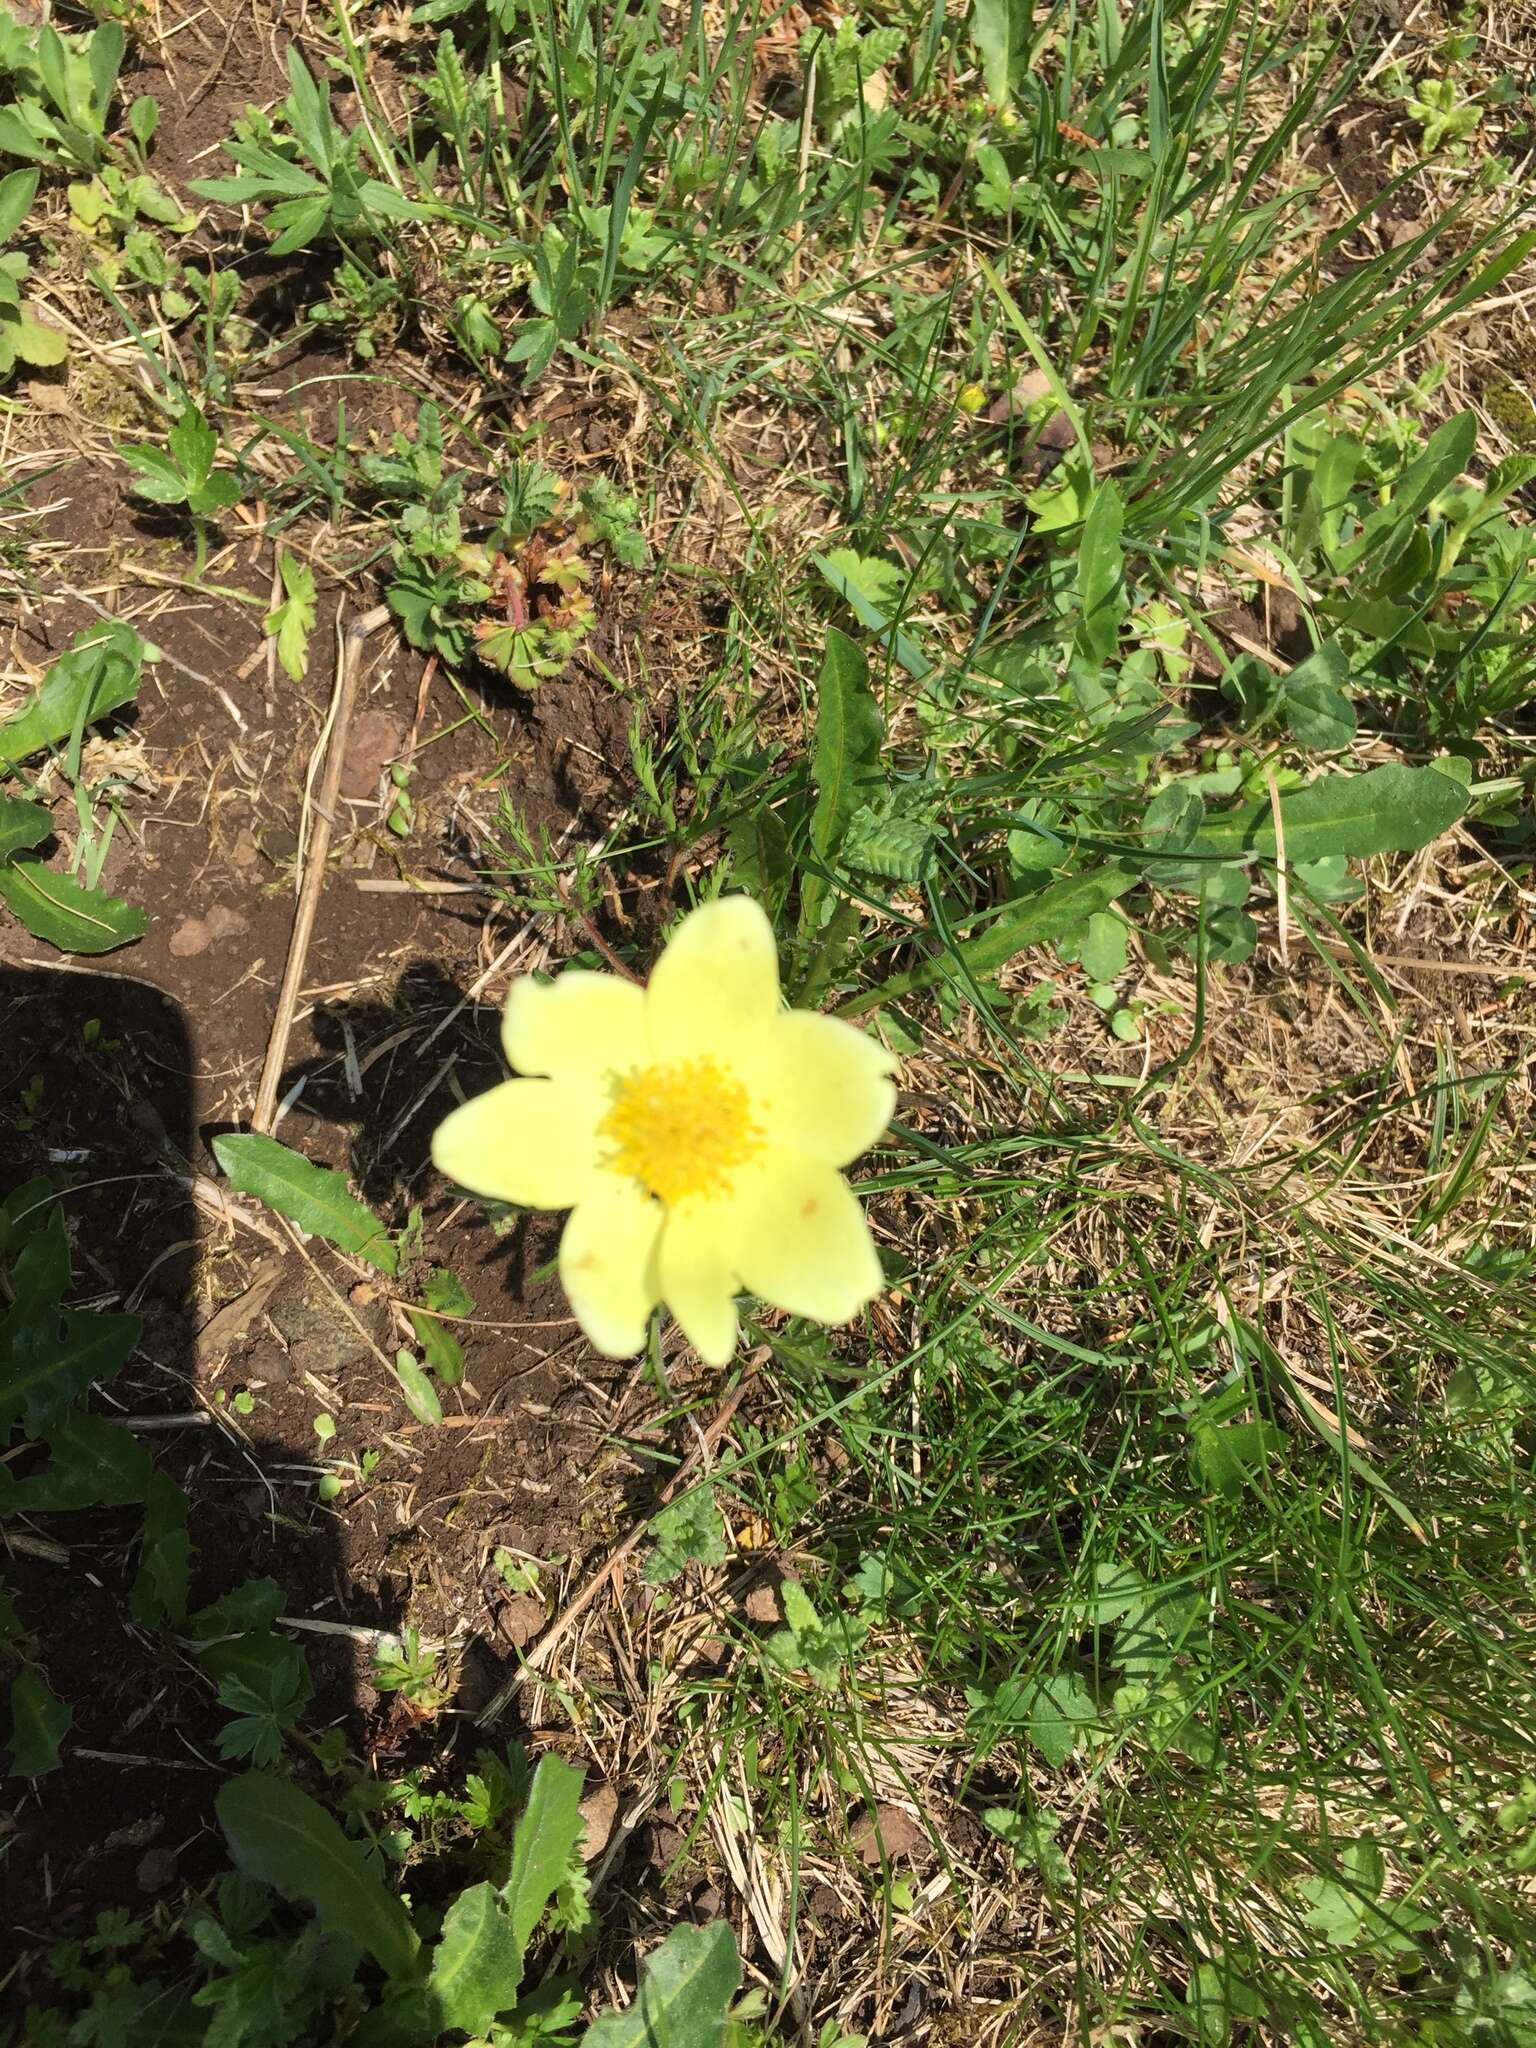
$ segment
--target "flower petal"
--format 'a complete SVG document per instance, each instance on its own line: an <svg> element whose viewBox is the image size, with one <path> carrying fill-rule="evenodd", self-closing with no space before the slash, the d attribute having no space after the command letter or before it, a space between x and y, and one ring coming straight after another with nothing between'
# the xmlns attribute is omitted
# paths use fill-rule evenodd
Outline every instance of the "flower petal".
<svg viewBox="0 0 1536 2048"><path fill-rule="evenodd" d="M661 1296L691 1344L707 1365L718 1368L728 1364L736 1348L738 1325L734 1297L741 1284L737 1270L736 1245L740 1227L736 1203L725 1201L687 1201L669 1211L659 1243L657 1268Z"/></svg>
<svg viewBox="0 0 1536 2048"><path fill-rule="evenodd" d="M653 1054L664 1061L714 1055L732 1061L740 1049L756 1043L779 1012L778 960L772 929L764 910L751 898L738 895L722 898L693 910L682 922L656 964L646 990L647 1020Z"/></svg>
<svg viewBox="0 0 1536 2048"><path fill-rule="evenodd" d="M509 1063L520 1072L563 1079L625 1072L648 1059L644 989L612 975L569 969L547 984L528 974L517 979L509 992L502 1023L503 1046Z"/></svg>
<svg viewBox="0 0 1536 2048"><path fill-rule="evenodd" d="M597 1084L536 1079L503 1082L452 1111L433 1133L433 1161L446 1176L479 1195L535 1208L560 1209L574 1206L602 1179L596 1123L607 1110L607 1097Z"/></svg>
<svg viewBox="0 0 1536 2048"><path fill-rule="evenodd" d="M776 1146L765 1154L733 1204L742 1233L736 1245L742 1281L751 1292L788 1312L828 1324L849 1322L884 1286L880 1264L861 1207L841 1175L823 1161Z"/></svg>
<svg viewBox="0 0 1536 2048"><path fill-rule="evenodd" d="M838 1167L847 1164L877 1141L888 1125L895 1106L897 1061L876 1039L848 1022L809 1011L790 1011L779 1016L742 1080L762 1106L759 1113L776 1142Z"/></svg>
<svg viewBox="0 0 1536 2048"><path fill-rule="evenodd" d="M632 1356L644 1347L650 1313L658 1297L655 1254L663 1217L662 1208L634 1185L609 1178L607 1184L577 1205L565 1226L559 1252L559 1277L580 1326L594 1348L611 1359Z"/></svg>

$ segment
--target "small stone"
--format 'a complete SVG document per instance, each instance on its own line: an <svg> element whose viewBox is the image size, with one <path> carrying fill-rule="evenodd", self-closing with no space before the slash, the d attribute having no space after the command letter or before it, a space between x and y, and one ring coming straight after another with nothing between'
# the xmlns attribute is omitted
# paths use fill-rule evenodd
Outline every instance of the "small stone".
<svg viewBox="0 0 1536 2048"><path fill-rule="evenodd" d="M914 1858L930 1847L928 1834L913 1817L897 1806L882 1803L856 1821L851 1832L852 1843L861 1860L871 1869L904 1858Z"/></svg>
<svg viewBox="0 0 1536 2048"><path fill-rule="evenodd" d="M784 1615L778 1589L772 1585L761 1585L753 1588L747 1595L744 1604L744 1611L747 1619L761 1625L777 1626L783 1623Z"/></svg>
<svg viewBox="0 0 1536 2048"><path fill-rule="evenodd" d="M603 1851L611 1838L619 1807L619 1796L616 1786L603 1781L581 1803L579 1810L586 1831L582 1849L583 1859L588 1862L595 1860Z"/></svg>
<svg viewBox="0 0 1536 2048"><path fill-rule="evenodd" d="M175 1878L177 1857L175 1850L164 1847L155 1847L145 1851L136 1868L136 1882L139 1889L147 1893L163 1892Z"/></svg>

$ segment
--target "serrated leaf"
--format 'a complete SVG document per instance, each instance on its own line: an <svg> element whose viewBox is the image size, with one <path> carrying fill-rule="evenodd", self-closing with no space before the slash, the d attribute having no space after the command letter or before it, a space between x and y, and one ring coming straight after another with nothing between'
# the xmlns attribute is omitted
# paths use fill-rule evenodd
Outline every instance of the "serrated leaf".
<svg viewBox="0 0 1536 2048"><path fill-rule="evenodd" d="M413 1308L406 1312L427 1366L445 1386L457 1386L462 1379L464 1370L463 1350L452 1330L437 1317Z"/></svg>
<svg viewBox="0 0 1536 2048"><path fill-rule="evenodd" d="M999 109L1006 109L1012 101L1011 86L1015 68L1028 45L1032 18L1031 0L973 0L969 23L971 38L977 49L988 99Z"/></svg>
<svg viewBox="0 0 1536 2048"><path fill-rule="evenodd" d="M168 444L171 458L186 481L189 495L195 493L211 476L218 445L218 435L197 406L189 404L169 431Z"/></svg>
<svg viewBox="0 0 1536 2048"><path fill-rule="evenodd" d="M741 1968L733 1934L727 1922L717 1920L703 1927L678 1926L644 1962L634 2003L624 2012L599 2015L582 2035L581 2048L719 2048L729 2008L741 1983Z"/></svg>
<svg viewBox="0 0 1536 2048"><path fill-rule="evenodd" d="M24 1512L72 1512L90 1507L135 1505L144 1502L154 1467L148 1449L127 1429L102 1417L78 1411L49 1432L50 1464L16 1482L6 1495L8 1508Z"/></svg>
<svg viewBox="0 0 1536 2048"><path fill-rule="evenodd" d="M404 1907L368 1863L360 1846L349 1838L328 1812L294 1784L266 1773L252 1772L225 1785L216 1798L216 1809L235 1861L244 1873L312 1905L323 1926L358 1943L393 1980L408 1980L418 1974L420 1943Z"/></svg>
<svg viewBox="0 0 1536 2048"><path fill-rule="evenodd" d="M1388 764L1362 772L1323 776L1302 789L1283 796L1281 808L1287 861L1303 863L1338 855L1361 859L1378 853L1415 851L1429 844L1465 814L1469 799L1467 789L1433 768ZM1276 857L1276 838L1272 806L1267 798L1207 817L1190 845L1190 852L1211 858Z"/></svg>
<svg viewBox="0 0 1536 2048"><path fill-rule="evenodd" d="M278 659L291 680L302 681L308 669L308 643L315 622L317 590L314 575L307 565L284 549L279 555L279 569L285 592L285 598L266 615L263 631L276 637Z"/></svg>
<svg viewBox="0 0 1536 2048"><path fill-rule="evenodd" d="M0 1349L0 1437L20 1415L30 1436L41 1435L63 1417L70 1404L94 1384L110 1382L127 1362L143 1332L139 1317L66 1310L23 1322Z"/></svg>
<svg viewBox="0 0 1536 2048"><path fill-rule="evenodd" d="M579 1852L585 1829L580 1810L584 1773L548 1754L538 1763L525 1805L514 1832L511 1868L501 1892L519 1955L523 1954L551 1899L579 1866Z"/></svg>
<svg viewBox="0 0 1536 2048"><path fill-rule="evenodd" d="M724 1522L711 1486L703 1485L688 1491L657 1514L650 1526L651 1550L643 1571L647 1585L667 1584L694 1563L707 1568L726 1562L731 1553Z"/></svg>
<svg viewBox="0 0 1536 2048"><path fill-rule="evenodd" d="M56 873L37 861L16 861L0 868L0 897L32 934L62 951L88 955L102 954L141 937L149 925L146 913L100 890L85 887L66 874Z"/></svg>
<svg viewBox="0 0 1536 2048"><path fill-rule="evenodd" d="M142 1627L166 1621L178 1623L185 1617L189 1583L191 1544L187 1526L189 1505L185 1492L167 1474L157 1469L152 1473L147 1487L139 1569L129 1592L129 1611Z"/></svg>
<svg viewBox="0 0 1536 2048"><path fill-rule="evenodd" d="M132 627L120 622L106 623L84 630L55 662L34 696L22 710L0 725L0 771L13 767L136 699L146 646Z"/></svg>
<svg viewBox="0 0 1536 2048"><path fill-rule="evenodd" d="M435 2004L434 2023L437 2028L455 2028L483 2036L497 2015L515 2005L525 1959L509 1914L496 1888L486 1881L466 1888L447 1909L426 1990Z"/></svg>
<svg viewBox="0 0 1536 2048"><path fill-rule="evenodd" d="M441 1403L429 1377L408 1349L402 1348L397 1351L394 1369L407 1407L417 1420L430 1427L439 1426L444 1418Z"/></svg>
<svg viewBox="0 0 1536 2048"><path fill-rule="evenodd" d="M1292 732L1301 745L1322 750L1339 750L1350 744L1357 730L1354 709L1342 686L1349 674L1349 660L1336 641L1326 641L1281 680L1281 689Z"/></svg>
<svg viewBox="0 0 1536 2048"><path fill-rule="evenodd" d="M7 860L16 852L34 848L49 837L53 828L49 812L37 803L0 794L0 862Z"/></svg>
<svg viewBox="0 0 1536 2048"><path fill-rule="evenodd" d="M398 1269L399 1250L374 1212L350 1193L345 1174L316 1165L265 1134L224 1134L213 1141L214 1154L235 1191L252 1195L302 1228L390 1275Z"/></svg>
<svg viewBox="0 0 1536 2048"><path fill-rule="evenodd" d="M19 1777L35 1779L59 1768L61 1743L73 1723L73 1709L58 1700L39 1673L26 1666L12 1680L9 1699L11 1721L9 1771Z"/></svg>

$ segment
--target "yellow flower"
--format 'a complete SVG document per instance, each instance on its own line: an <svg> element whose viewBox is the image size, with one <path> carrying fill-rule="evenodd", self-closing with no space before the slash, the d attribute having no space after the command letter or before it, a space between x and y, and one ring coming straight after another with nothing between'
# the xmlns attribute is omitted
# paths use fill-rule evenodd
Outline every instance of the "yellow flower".
<svg viewBox="0 0 1536 2048"><path fill-rule="evenodd" d="M766 915L751 898L733 895L703 906L684 918L644 987L604 974L567 970L551 985L523 977L511 989L502 1026L509 1064L531 1078L509 1080L451 1113L434 1134L433 1160L450 1179L484 1196L532 1207L571 1210L560 1244L560 1278L583 1330L599 1352L623 1358L642 1349L652 1307L663 1300L705 1362L726 1364L738 1340L735 1295L742 1288L796 1315L835 1325L854 1317L882 1286L880 1266L860 1206L839 1171L880 1137L894 1108L896 1061L855 1026L816 1013L781 1009L775 941Z"/></svg>

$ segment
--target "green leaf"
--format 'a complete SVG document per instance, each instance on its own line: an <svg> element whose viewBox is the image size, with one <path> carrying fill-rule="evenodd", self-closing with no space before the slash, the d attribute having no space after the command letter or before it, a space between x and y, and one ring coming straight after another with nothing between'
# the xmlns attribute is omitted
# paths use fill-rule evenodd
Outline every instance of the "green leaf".
<svg viewBox="0 0 1536 2048"><path fill-rule="evenodd" d="M0 1436L21 1416L29 1435L40 1436L60 1420L71 1403L95 1384L111 1381L126 1363L143 1333L140 1317L74 1311L57 1312L24 1321L0 1347Z"/></svg>
<svg viewBox="0 0 1536 2048"><path fill-rule="evenodd" d="M264 632L276 636L278 659L291 680L302 681L308 670L308 646L316 615L316 583L311 569L285 549L279 555L279 568L286 596L283 601L270 611L264 621Z"/></svg>
<svg viewBox="0 0 1536 2048"><path fill-rule="evenodd" d="M506 1906L517 1953L522 1956L551 1899L579 1866L578 1858L585 1827L579 1810L585 1774L551 1754L541 1758L514 1834L511 1868L500 1895Z"/></svg>
<svg viewBox="0 0 1536 2048"><path fill-rule="evenodd" d="M249 1876L313 1905L323 1926L360 1944L394 1980L418 1976L420 1943L404 1907L371 1866L362 1851L324 1808L293 1784L267 1773L251 1772L226 1784L216 1798L216 1809L236 1864Z"/></svg>
<svg viewBox="0 0 1536 2048"><path fill-rule="evenodd" d="M741 1965L729 1924L717 1921L702 1927L678 1926L645 1961L634 2003L624 2012L603 2014L594 2020L582 2037L581 2048L720 2048L730 2004L741 1984Z"/></svg>
<svg viewBox="0 0 1536 2048"><path fill-rule="evenodd" d="M1053 1768L1062 1768L1072 1755L1084 1730L1096 1719L1094 1700L1082 1681L1071 1674L1059 1673L1035 1682L1028 1701L1026 1722L1029 1739Z"/></svg>
<svg viewBox="0 0 1536 2048"><path fill-rule="evenodd" d="M523 1974L524 1952L501 1897L490 1883L482 1882L465 1889L447 1910L426 1990L435 2003L434 2021L437 2029L456 2028L483 2036L497 2015L515 2005Z"/></svg>
<svg viewBox="0 0 1536 2048"><path fill-rule="evenodd" d="M78 1411L49 1432L50 1464L16 1483L6 1495L8 1507L24 1512L71 1512L91 1507L137 1505L145 1500L154 1467L148 1449L127 1429L102 1417Z"/></svg>
<svg viewBox="0 0 1536 2048"><path fill-rule="evenodd" d="M416 1419L429 1427L441 1426L443 1415L440 1400L431 1380L408 1349L400 1348L396 1353L395 1370L406 1405Z"/></svg>
<svg viewBox="0 0 1536 2048"><path fill-rule="evenodd" d="M0 862L7 860L17 852L35 847L50 836L52 829L50 814L43 806L26 800L0 795Z"/></svg>
<svg viewBox="0 0 1536 2048"><path fill-rule="evenodd" d="M1343 514L1347 506L1364 450L1352 434L1333 434L1318 456L1309 478L1294 537L1295 554L1304 555L1319 543L1328 554L1337 548Z"/></svg>
<svg viewBox="0 0 1536 2048"><path fill-rule="evenodd" d="M437 1317L413 1308L406 1312L427 1366L445 1386L457 1386L463 1378L464 1362L462 1349L454 1333Z"/></svg>
<svg viewBox="0 0 1536 2048"><path fill-rule="evenodd" d="M1220 1425L1197 1422L1192 1433L1192 1460L1201 1485L1230 1499L1236 1499L1247 1486L1262 1478L1270 1458L1282 1454L1288 1446L1285 1432L1276 1425L1260 1420L1249 1420Z"/></svg>
<svg viewBox="0 0 1536 2048"><path fill-rule="evenodd" d="M884 738L884 721L869 685L868 666L862 651L838 629L830 629L818 677L813 775L818 790L810 822L811 842L825 861L835 858L870 780L878 775L879 752Z"/></svg>
<svg viewBox="0 0 1536 2048"><path fill-rule="evenodd" d="M60 1767L60 1743L74 1720L72 1709L55 1697L42 1677L32 1667L24 1667L12 1681L9 1698L11 1722L9 1771L20 1777L36 1779Z"/></svg>
<svg viewBox="0 0 1536 2048"><path fill-rule="evenodd" d="M36 368L54 367L66 360L69 350L69 339L63 332L37 319L29 307L23 307L5 319L5 337L13 358Z"/></svg>
<svg viewBox="0 0 1536 2048"><path fill-rule="evenodd" d="M0 897L33 935L63 951L89 955L103 954L142 936L148 925L146 913L100 890L86 888L72 878L33 861L18 861L0 868Z"/></svg>
<svg viewBox="0 0 1536 2048"><path fill-rule="evenodd" d="M168 434L170 456L187 484L189 497L210 478L218 446L218 436L197 405L188 405Z"/></svg>
<svg viewBox="0 0 1536 2048"><path fill-rule="evenodd" d="M957 953L972 977L979 979L993 973L1022 951L1059 940L1086 927L1087 921L1132 887L1138 878L1128 870L1106 865L1061 879L1032 894L1007 903L981 933L960 943ZM838 1009L843 1018L854 1018L898 997L942 979L958 979L954 958L946 952L860 995Z"/></svg>
<svg viewBox="0 0 1536 2048"><path fill-rule="evenodd" d="M1429 844L1463 815L1469 802L1467 790L1435 768L1388 764L1359 773L1328 774L1281 799L1287 861L1300 864L1336 855L1360 858L1391 851L1415 851ZM1276 857L1276 841L1272 808L1267 798L1207 817L1191 845L1192 853L1223 858Z"/></svg>
<svg viewBox="0 0 1536 2048"><path fill-rule="evenodd" d="M214 1154L235 1191L250 1194L306 1231L362 1259L383 1273L392 1274L398 1269L399 1251L377 1215L351 1194L344 1173L315 1165L273 1138L259 1134L227 1134L213 1139Z"/></svg>
<svg viewBox="0 0 1536 2048"><path fill-rule="evenodd" d="M654 1519L649 1527L653 1547L644 1566L645 1583L658 1586L673 1580L693 1563L708 1568L725 1563L732 1552L713 1489L708 1484L692 1488L664 1509Z"/></svg>
<svg viewBox="0 0 1536 2048"><path fill-rule="evenodd" d="M129 1611L142 1627L166 1621L178 1624L186 1615L191 1553L188 1525L189 1504L185 1492L167 1474L157 1469L152 1473L147 1487L139 1569L129 1592Z"/></svg>
<svg viewBox="0 0 1536 2048"><path fill-rule="evenodd" d="M863 624L887 637L897 659L916 680L926 677L932 666L908 634L890 623L901 602L909 580L907 571L879 558L864 557L849 549L839 549L824 555L813 555L812 561L829 585L843 598Z"/></svg>
<svg viewBox="0 0 1536 2048"><path fill-rule="evenodd" d="M18 169L0 180L0 245L7 243L26 217L34 198L40 173L34 169Z"/></svg>
<svg viewBox="0 0 1536 2048"><path fill-rule="evenodd" d="M1077 631L1078 650L1087 658L1106 665L1115 653L1127 607L1121 534L1124 522L1124 507L1118 488L1112 481L1096 485L1085 519L1078 554L1077 585L1082 614Z"/></svg>
<svg viewBox="0 0 1536 2048"><path fill-rule="evenodd" d="M138 473L132 487L134 493L155 503L171 506L183 504L188 496L187 484L174 462L164 451L145 445L124 446L119 453Z"/></svg>
<svg viewBox="0 0 1536 2048"><path fill-rule="evenodd" d="M1302 746L1335 751L1349 745L1357 729L1353 707L1342 686L1349 674L1349 661L1336 641L1326 641L1280 681L1292 733Z"/></svg>
<svg viewBox="0 0 1536 2048"><path fill-rule="evenodd" d="M21 711L0 725L0 771L13 767L136 699L146 646L131 626L113 621L84 630L53 665L34 697Z"/></svg>
<svg viewBox="0 0 1536 2048"><path fill-rule="evenodd" d="M999 109L1006 109L1012 101L1012 81L1028 47L1032 13L1029 0L973 0L969 31L981 61L982 74L988 99Z"/></svg>

